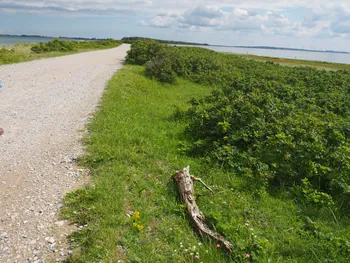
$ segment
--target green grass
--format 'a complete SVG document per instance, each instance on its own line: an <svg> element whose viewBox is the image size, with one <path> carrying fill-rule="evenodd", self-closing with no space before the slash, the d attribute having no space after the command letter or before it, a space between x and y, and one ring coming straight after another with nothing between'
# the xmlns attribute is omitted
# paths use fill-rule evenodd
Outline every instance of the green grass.
<svg viewBox="0 0 350 263"><path fill-rule="evenodd" d="M0 65L10 64L30 61L45 58L49 58L62 56L85 52L101 49L102 48L81 48L74 51L66 52L59 52L37 53L32 52L31 49L35 44L17 44L13 46L8 46L0 47Z"/></svg>
<svg viewBox="0 0 350 263"><path fill-rule="evenodd" d="M188 101L193 97L199 98L210 94L211 88L180 79L174 85L165 85L145 77L143 67L127 66L116 74L109 83L100 107L89 126L89 137L85 139L86 147L86 154L80 162L92 171L92 185L67 195L62 215L73 222L86 227L70 236L75 253L67 262L153 262L204 262L327 262L348 262L349 248L346 243L350 236L349 218L336 212L337 224L330 210L317 210L300 206L289 196L284 196L282 191L270 194L244 178L224 172L218 167L209 167L204 160L187 156L183 150L188 142L183 134L186 124L186 119L181 117L183 112L189 107ZM187 165L191 165L191 173L203 179L215 192L214 197L199 184L195 184L196 198L211 227L224 235L235 245L233 257L228 255L214 243L202 238L193 231L179 201L174 183L170 181L170 176ZM140 214L140 218L135 220L131 216L137 210ZM244 256L248 253L253 256L249 259ZM143 226L143 230L138 230L136 226ZM199 252L200 259L193 257Z"/></svg>

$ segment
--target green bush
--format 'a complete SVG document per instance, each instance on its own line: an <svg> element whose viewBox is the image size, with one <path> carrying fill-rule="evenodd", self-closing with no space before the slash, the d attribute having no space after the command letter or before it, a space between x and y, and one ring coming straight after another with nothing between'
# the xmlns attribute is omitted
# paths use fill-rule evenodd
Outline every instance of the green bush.
<svg viewBox="0 0 350 263"><path fill-rule="evenodd" d="M130 64L141 65L143 65L152 59L159 55L159 54L164 47L163 45L158 42L154 40L140 40L142 41L137 41L132 44L130 49L126 58L126 62Z"/></svg>
<svg viewBox="0 0 350 263"><path fill-rule="evenodd" d="M67 52L74 51L74 46L72 42L70 41L60 40L56 39L45 43L40 43L35 45L31 48L32 52L37 53L44 53L57 51L58 52Z"/></svg>
<svg viewBox="0 0 350 263"><path fill-rule="evenodd" d="M297 96L282 96L283 93L291 92L290 87L266 82L255 83L243 84L236 82L233 86L213 92L211 96L199 101L192 100L192 108L188 111L189 125L187 130L194 140L194 145L191 150L196 155L204 156L226 168L239 173L258 183L271 186L278 185L287 188L302 184L303 180L307 179L313 189L333 196L344 197L350 193L350 160L349 123L339 115L320 106L314 99Z"/></svg>
<svg viewBox="0 0 350 263"><path fill-rule="evenodd" d="M76 49L100 49L113 48L118 46L121 45L121 41L116 40L112 39L106 39L104 40L85 41L79 41L73 42L74 45Z"/></svg>
<svg viewBox="0 0 350 263"><path fill-rule="evenodd" d="M91 41L71 41L55 39L46 43L42 43L36 44L31 48L32 52L37 53L60 52L69 52L76 51L80 49L100 49L111 48L119 46L122 42L111 39Z"/></svg>
<svg viewBox="0 0 350 263"><path fill-rule="evenodd" d="M171 63L169 59L165 59L160 57L156 57L146 63L145 67L146 71L146 75L150 77L153 77L162 82L173 83L176 81L176 73L172 70Z"/></svg>

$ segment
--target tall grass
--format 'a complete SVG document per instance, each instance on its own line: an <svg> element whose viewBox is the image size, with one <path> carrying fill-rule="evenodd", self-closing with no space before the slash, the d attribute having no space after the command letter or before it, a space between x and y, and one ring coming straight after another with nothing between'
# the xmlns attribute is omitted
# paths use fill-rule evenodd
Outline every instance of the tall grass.
<svg viewBox="0 0 350 263"><path fill-rule="evenodd" d="M24 60L26 55L25 54L22 49L19 48L19 45L14 46L16 47L4 47L0 48L0 65L3 64L7 64L16 63Z"/></svg>

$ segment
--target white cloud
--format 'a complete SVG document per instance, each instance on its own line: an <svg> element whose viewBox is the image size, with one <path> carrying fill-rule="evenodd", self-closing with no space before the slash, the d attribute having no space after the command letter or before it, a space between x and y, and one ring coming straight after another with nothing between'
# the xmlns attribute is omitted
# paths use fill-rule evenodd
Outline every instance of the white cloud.
<svg viewBox="0 0 350 263"><path fill-rule="evenodd" d="M209 19L213 19L223 17L224 15L223 10L222 12L219 8L205 5L200 5L196 7L196 8L189 12L189 15L192 16L205 17Z"/></svg>
<svg viewBox="0 0 350 263"><path fill-rule="evenodd" d="M184 25L194 26L199 27L215 27L219 26L222 22L222 20L224 17L224 12L219 9L214 7L206 6L198 6L192 10L186 11L180 19L179 17L179 22Z"/></svg>
<svg viewBox="0 0 350 263"><path fill-rule="evenodd" d="M224 12L219 8L208 6L200 6L187 11L180 15L176 18L172 18L171 23L167 23L169 27L178 27L183 29L194 28L201 30L205 28L211 28L216 31L254 32L258 31L267 34L277 34L286 35L290 34L301 35L308 34L308 30L304 28L298 23L292 22L283 14L273 11L267 11L263 14L240 8L236 8L231 12ZM152 22L148 25L155 26ZM161 18L164 20L166 15Z"/></svg>
<svg viewBox="0 0 350 263"><path fill-rule="evenodd" d="M160 23L167 27L177 27L182 29L193 28L200 30L204 28L210 29L214 31L254 32L261 32L267 35L294 36L297 37L305 36L320 37L331 36L344 37L350 36L350 7L343 4L325 4L322 6L318 6L314 9L302 9L305 13L304 16L298 14L294 14L294 20L288 17L284 12L288 13L287 9L283 11L269 10L262 10L256 11L237 7L233 8L231 12L225 12L218 7L206 5L200 5L194 8L185 11L176 16L172 16L171 23ZM155 22L148 24L152 26L157 26ZM167 16L163 14L162 21L164 21ZM299 20L295 18L295 16L299 16Z"/></svg>
<svg viewBox="0 0 350 263"><path fill-rule="evenodd" d="M140 23L141 25L146 26L157 27L164 28L171 27L174 22L174 17L161 15L159 15L155 17L148 22L145 22L145 20L141 20Z"/></svg>

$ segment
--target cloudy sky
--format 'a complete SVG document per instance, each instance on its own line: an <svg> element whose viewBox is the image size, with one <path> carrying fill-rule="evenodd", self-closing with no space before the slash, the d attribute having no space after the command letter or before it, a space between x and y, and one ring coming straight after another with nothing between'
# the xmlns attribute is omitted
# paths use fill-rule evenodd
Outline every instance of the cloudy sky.
<svg viewBox="0 0 350 263"><path fill-rule="evenodd" d="M326 49L350 51L350 0L263 0L166 0L36 0L0 0L0 33L17 34L37 34L53 36L108 37L119 38L126 36L141 36L175 40L203 42L213 44L236 45L262 45L318 49Z"/></svg>

